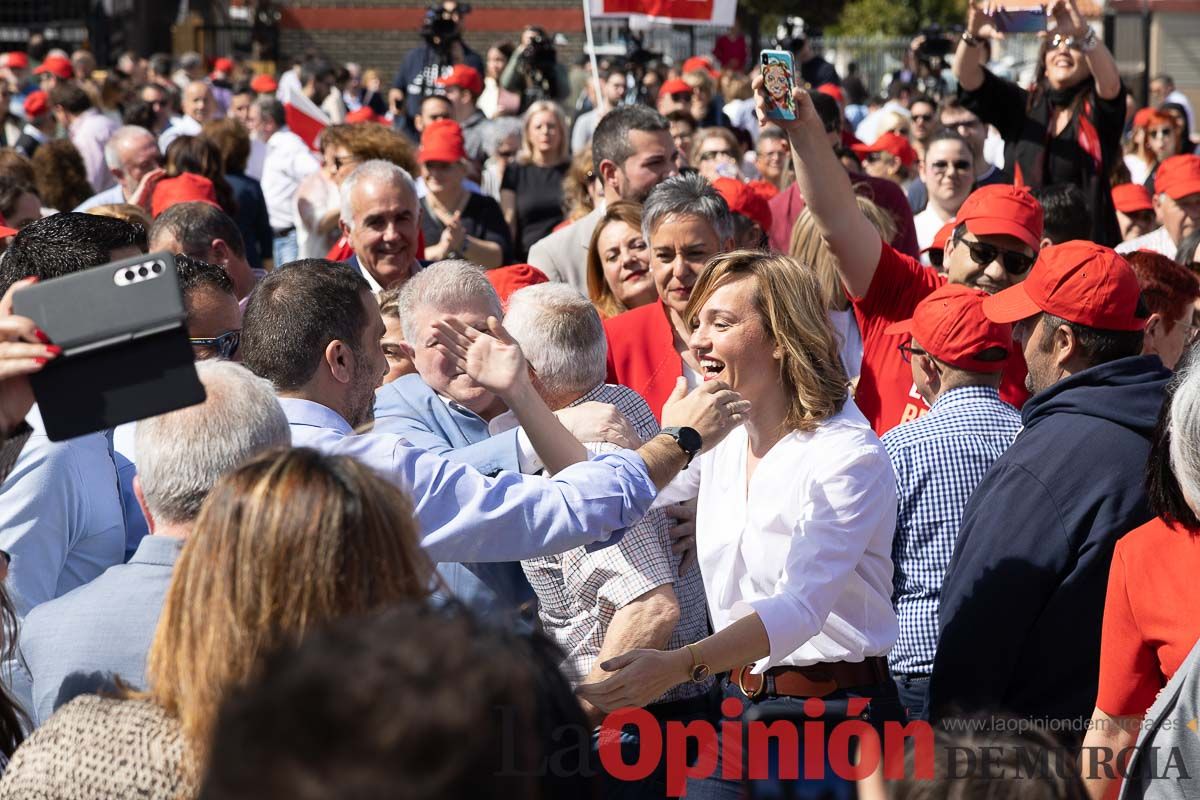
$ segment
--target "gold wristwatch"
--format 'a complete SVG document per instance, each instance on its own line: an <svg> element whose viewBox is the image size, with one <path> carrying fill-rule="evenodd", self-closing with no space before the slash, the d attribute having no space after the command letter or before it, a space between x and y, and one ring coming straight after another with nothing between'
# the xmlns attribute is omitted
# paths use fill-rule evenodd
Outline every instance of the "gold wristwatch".
<svg viewBox="0 0 1200 800"><path fill-rule="evenodd" d="M710 675L710 668L703 660L699 647L695 644L686 644L685 647L691 656L692 661L692 665L690 669L690 677L693 682L700 683L704 682Z"/></svg>

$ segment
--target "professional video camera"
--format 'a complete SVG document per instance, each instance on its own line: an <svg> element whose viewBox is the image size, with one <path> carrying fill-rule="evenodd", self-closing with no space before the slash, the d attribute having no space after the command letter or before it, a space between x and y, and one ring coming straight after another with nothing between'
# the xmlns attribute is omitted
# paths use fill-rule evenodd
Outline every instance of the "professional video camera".
<svg viewBox="0 0 1200 800"><path fill-rule="evenodd" d="M438 2L429 6L426 10L425 17L420 31L421 35L430 46L440 50L449 48L451 44L461 38L460 18L471 11L470 5L466 3L458 3L453 11L449 11L444 8L442 3Z"/></svg>
<svg viewBox="0 0 1200 800"><path fill-rule="evenodd" d="M557 54L553 40L541 29L534 29L532 35L518 57L519 69L525 79L525 101L524 106L541 99L558 100L559 96Z"/></svg>
<svg viewBox="0 0 1200 800"><path fill-rule="evenodd" d="M803 18L796 16L787 17L777 26L775 44L776 48L794 53L799 52L803 47L810 34Z"/></svg>
<svg viewBox="0 0 1200 800"><path fill-rule="evenodd" d="M944 75L949 68L948 59L955 46L955 41L951 37L954 32L945 30L935 23L922 30L914 54L916 58L916 71L914 81L919 91L935 98L941 98L950 89Z"/></svg>

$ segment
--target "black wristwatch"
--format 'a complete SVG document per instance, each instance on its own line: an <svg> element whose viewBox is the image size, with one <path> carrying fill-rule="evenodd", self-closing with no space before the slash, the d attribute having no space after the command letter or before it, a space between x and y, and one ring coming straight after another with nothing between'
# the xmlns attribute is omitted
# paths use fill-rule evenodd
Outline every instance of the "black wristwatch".
<svg viewBox="0 0 1200 800"><path fill-rule="evenodd" d="M689 427L668 427L660 430L661 434L667 435L673 438L687 457L687 466L691 463L696 454L700 452L703 445L702 438L697 431Z"/></svg>

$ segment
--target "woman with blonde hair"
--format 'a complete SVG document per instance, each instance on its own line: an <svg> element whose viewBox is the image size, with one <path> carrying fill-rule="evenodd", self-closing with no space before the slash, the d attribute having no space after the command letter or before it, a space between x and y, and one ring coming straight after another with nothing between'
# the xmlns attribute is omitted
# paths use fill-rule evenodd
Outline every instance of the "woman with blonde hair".
<svg viewBox="0 0 1200 800"><path fill-rule="evenodd" d="M516 162L507 166L501 185L501 207L512 232L518 262L526 259L530 247L551 232L563 219L563 181L570 163L568 129L565 116L560 106L552 101L542 100L530 105L524 116L522 141Z"/></svg>
<svg viewBox="0 0 1200 800"><path fill-rule="evenodd" d="M595 228L589 245L587 257L587 280L589 297L603 319L607 319L634 308L654 303L659 298L650 267L649 247L642 230L642 204L626 201L618 201L608 205Z"/></svg>
<svg viewBox="0 0 1200 800"><path fill-rule="evenodd" d="M642 706L672 686L725 672L723 715L731 718L730 699L744 712L757 705L758 713L802 716L807 698L822 697L831 715L839 699L862 698L864 719L900 719L901 711L884 657L899 630L892 606L891 542L897 514L896 486L887 453L851 398L817 275L787 256L742 249L712 258L695 283L684 315L693 330L688 344L702 366L704 381L722 380L750 404L743 423L660 492L656 506L697 497L696 549L715 634L678 650L635 649L600 665L613 676L578 689L580 695L603 710ZM684 396L680 382L663 413ZM711 774L734 775L732 764ZM724 785L736 796L741 782ZM725 757L729 751L722 746L712 757Z"/></svg>
<svg viewBox="0 0 1200 800"><path fill-rule="evenodd" d="M591 145L590 144L572 158L571 164L563 183L565 220L557 227L561 227L585 216L595 209L597 200L603 197L603 188L594 171Z"/></svg>
<svg viewBox="0 0 1200 800"><path fill-rule="evenodd" d="M175 800L197 795L220 703L229 691L249 681L261 656L278 647L295 644L306 634L340 617L365 614L429 595L434 572L418 543L411 502L402 492L356 460L301 448L264 452L220 480L207 497L177 563L148 658L146 692L123 692L120 697L80 696L63 707L19 748L0 783L0 797L137 797Z"/></svg>
<svg viewBox="0 0 1200 800"><path fill-rule="evenodd" d="M862 336L848 296L839 276L837 260L822 236L813 216L806 207L797 218L793 226L789 254L801 264L813 270L838 340L841 359L852 385L856 385L861 369L863 350ZM855 197L859 208L878 231L883 241L890 241L895 234L896 225L891 215L867 198L859 195Z"/></svg>

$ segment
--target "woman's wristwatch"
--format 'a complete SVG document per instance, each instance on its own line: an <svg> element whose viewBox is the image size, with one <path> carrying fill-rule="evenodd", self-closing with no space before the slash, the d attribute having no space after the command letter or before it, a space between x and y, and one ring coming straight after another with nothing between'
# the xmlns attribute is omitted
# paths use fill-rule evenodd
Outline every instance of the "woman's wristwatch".
<svg viewBox="0 0 1200 800"><path fill-rule="evenodd" d="M977 46L983 43L982 39L966 30L964 30L961 35L962 41L969 46Z"/></svg>
<svg viewBox="0 0 1200 800"><path fill-rule="evenodd" d="M709 666L704 661L698 645L694 644L686 644L685 648L691 656L692 663L689 673L690 678L693 682L700 683L705 682L711 673Z"/></svg>

